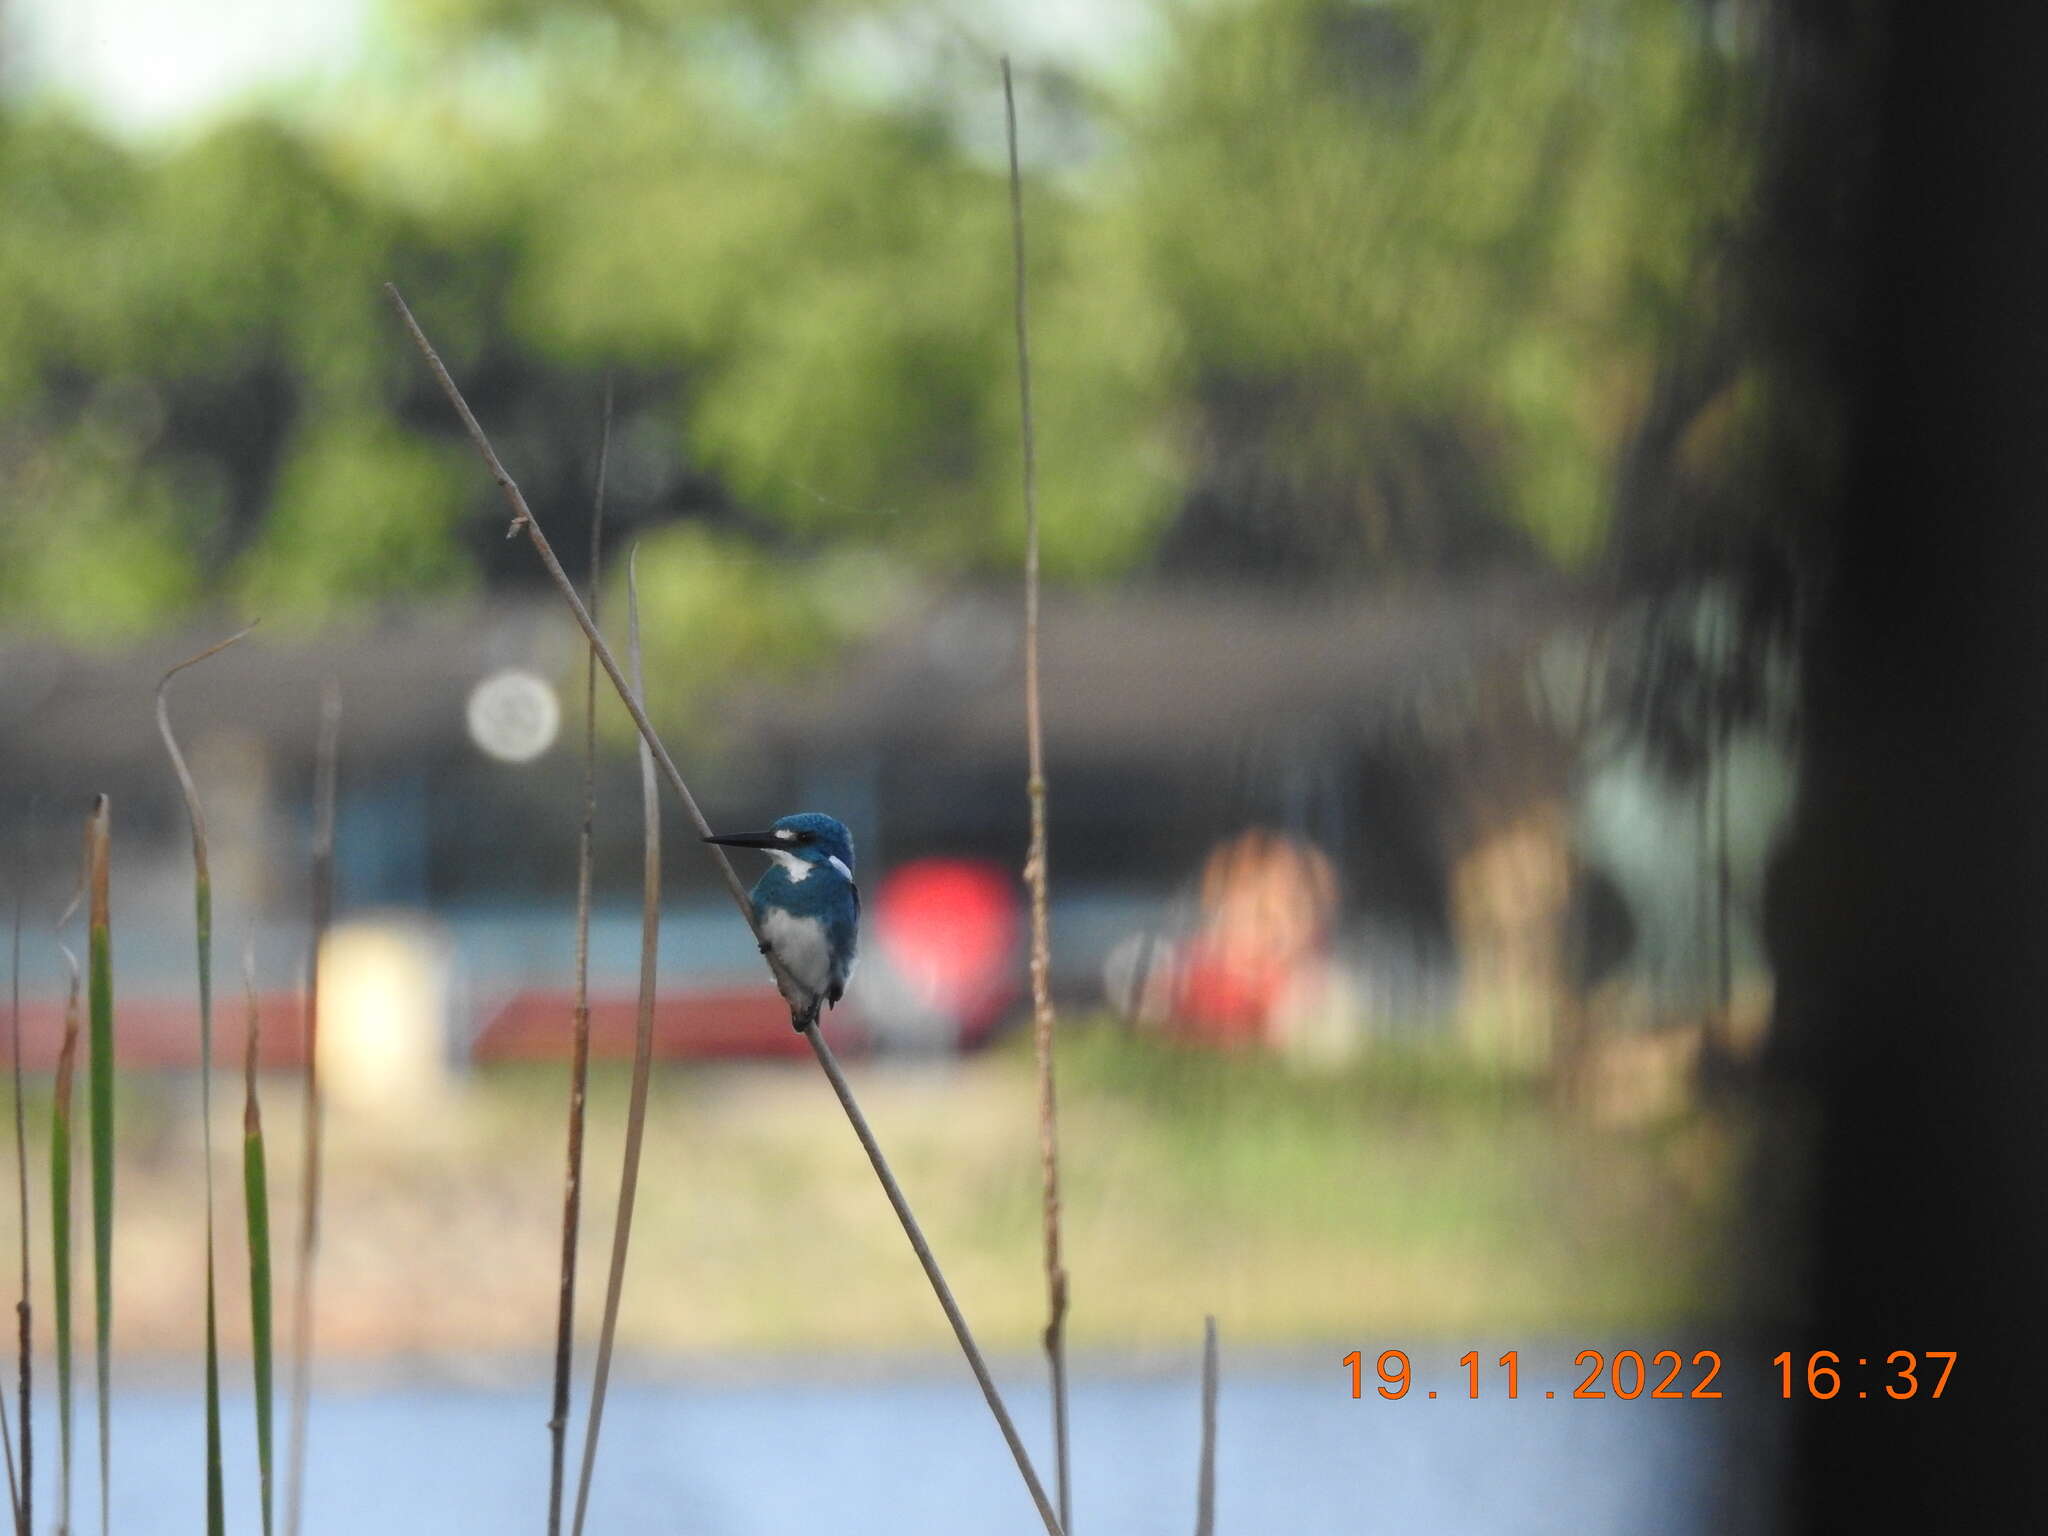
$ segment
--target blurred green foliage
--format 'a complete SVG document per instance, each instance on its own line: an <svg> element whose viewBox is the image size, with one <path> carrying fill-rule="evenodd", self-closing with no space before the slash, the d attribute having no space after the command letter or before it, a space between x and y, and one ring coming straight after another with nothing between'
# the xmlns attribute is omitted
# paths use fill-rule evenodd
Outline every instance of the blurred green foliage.
<svg viewBox="0 0 2048 1536"><path fill-rule="evenodd" d="M0 104L0 623L112 639L209 602L251 607L275 623L534 575L523 550L504 548L494 494L383 308L381 282L398 280L573 565L582 547L603 375L622 376L612 515L622 533L673 523L642 560L651 631L686 629L702 665L785 659L799 629L734 615L766 585L814 606L847 586L839 556L861 556L868 602L832 607L833 635L885 618L909 581L1011 569L1022 540L1000 92L987 42L941 0L607 0L417 0L390 13L356 78L180 138L129 144L34 99ZM1599 548L1616 516L1615 474L1646 414L1662 364L1738 328L1722 268L1751 196L1755 54L1688 0L1156 1L1154 47L1101 77L1022 61L1045 561L1055 577L1084 581L1148 569L1327 576L1509 559L1573 564Z"/></svg>

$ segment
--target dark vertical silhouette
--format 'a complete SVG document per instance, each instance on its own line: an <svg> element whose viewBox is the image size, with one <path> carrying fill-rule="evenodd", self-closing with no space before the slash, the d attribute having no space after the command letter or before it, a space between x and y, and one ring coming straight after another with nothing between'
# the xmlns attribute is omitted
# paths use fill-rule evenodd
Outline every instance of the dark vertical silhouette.
<svg viewBox="0 0 2048 1536"><path fill-rule="evenodd" d="M1945 1400L1894 1403L1853 1377L1841 1398L1804 1408L1789 1475L1796 1530L2031 1529L2048 1503L2048 1462L2040 1454L2048 1298L2048 516L2048 19L2024 7L1896 7L1882 67L1869 227L1851 251L1861 294L1849 470L1822 583L1808 676L1809 771L1798 828L1772 903L1781 974L1780 1063L1821 1110L1806 1333L1769 1346L1879 1360L1893 1349L1961 1351ZM1985 1518L2011 1508L2036 1512L2018 1525Z"/></svg>

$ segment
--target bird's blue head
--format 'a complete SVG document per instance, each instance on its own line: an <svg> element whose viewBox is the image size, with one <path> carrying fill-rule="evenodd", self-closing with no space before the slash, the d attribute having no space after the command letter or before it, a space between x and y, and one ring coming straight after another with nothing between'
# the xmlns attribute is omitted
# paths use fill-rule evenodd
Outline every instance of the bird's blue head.
<svg viewBox="0 0 2048 1536"><path fill-rule="evenodd" d="M854 867L853 841L847 828L833 817L815 812L801 812L781 817L765 832L709 836L703 841L729 846L756 848L768 853L794 872L801 867L806 874L810 865L831 866L851 881Z"/></svg>

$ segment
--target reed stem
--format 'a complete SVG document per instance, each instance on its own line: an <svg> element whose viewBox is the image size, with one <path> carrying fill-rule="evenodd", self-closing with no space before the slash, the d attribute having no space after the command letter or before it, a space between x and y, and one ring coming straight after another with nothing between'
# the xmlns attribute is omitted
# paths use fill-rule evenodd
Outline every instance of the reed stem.
<svg viewBox="0 0 2048 1536"><path fill-rule="evenodd" d="M637 1194L651 1069L661 893L661 848L658 787L651 754L643 740L638 751L641 774L643 834L642 925L634 1055L618 1207L572 1530L575 1536L582 1536L606 1397ZM629 649L635 685L643 689L635 551L629 556L628 581Z"/></svg>
<svg viewBox="0 0 2048 1536"><path fill-rule="evenodd" d="M1071 1491L1065 1322L1069 1301L1069 1281L1063 1262L1054 1049L1056 1018L1050 994L1048 819L1039 668L1040 589L1039 522L1036 497L1035 434L1031 384L1024 221L1016 113L1010 59L1001 59L1008 158L1014 273L1014 314L1019 385L1025 518L1024 591L1024 662L1030 839L1024 874L1030 895L1031 937L1029 970L1032 994L1042 1182L1042 1237L1048 1318L1042 1337L1050 1371L1059 1514L1063 1529L1071 1531Z"/></svg>
<svg viewBox="0 0 2048 1536"><path fill-rule="evenodd" d="M575 617L660 770L701 835L708 837L713 832L636 694L567 577L519 489L505 469L460 392L394 284L385 285L388 297L514 513L508 534L524 531L549 577ZM804 1031L870 1159L935 1290L1051 1536L1062 1536L1060 1524L993 1382L909 1208L830 1051L814 1026ZM718 866L730 897L759 944L762 938L745 889L724 853L716 844L704 844ZM764 957L786 997L798 990L777 957L764 946Z"/></svg>
<svg viewBox="0 0 2048 1536"><path fill-rule="evenodd" d="M212 893L205 820L195 781L170 725L167 704L167 688L177 674L212 657L248 635L246 628L168 669L158 684L155 701L157 724L183 794L191 830L194 870L194 900L199 1011L201 1112L205 1202L205 1416L207 1529L210 1536L224 1536L225 1524L218 1326L212 1108Z"/></svg>
<svg viewBox="0 0 2048 1536"><path fill-rule="evenodd" d="M574 1318L589 1055L589 939L594 855L597 665L594 652L586 648L582 815L578 838L574 1002L560 1276L550 1433L549 1536L559 1536L564 1494L566 1446L573 1358ZM605 487L613 414L613 383L607 378L590 544L589 607L594 618L598 614Z"/></svg>

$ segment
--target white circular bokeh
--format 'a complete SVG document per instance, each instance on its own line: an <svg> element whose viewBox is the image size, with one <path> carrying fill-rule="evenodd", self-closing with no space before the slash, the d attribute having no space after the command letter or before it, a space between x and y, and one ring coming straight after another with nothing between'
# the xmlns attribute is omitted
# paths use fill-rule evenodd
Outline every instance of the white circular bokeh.
<svg viewBox="0 0 2048 1536"><path fill-rule="evenodd" d="M510 668L491 674L479 682L469 695L466 711L468 730L475 744L490 757L509 763L528 763L543 754L555 741L562 716L556 693L547 681L524 669Z"/></svg>

